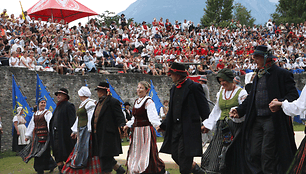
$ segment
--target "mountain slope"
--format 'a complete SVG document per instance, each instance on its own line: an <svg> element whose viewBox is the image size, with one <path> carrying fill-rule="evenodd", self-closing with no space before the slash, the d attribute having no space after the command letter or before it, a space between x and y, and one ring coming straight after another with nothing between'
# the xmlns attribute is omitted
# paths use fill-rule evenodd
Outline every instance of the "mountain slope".
<svg viewBox="0 0 306 174"><path fill-rule="evenodd" d="M176 20L181 21L181 22L185 19L193 21L196 24L200 22L200 18L204 15L204 9L206 6L206 1L200 0L187 0L189 1L183 0L137 0L132 4L124 11L118 14L124 13L127 18L133 18L138 23L142 23L140 22L144 21L152 23L154 16L158 21L160 17L164 17L164 22L168 18L172 24ZM251 10L251 15L256 19L255 24L264 24L270 18L270 14L274 12L276 8L275 3L273 3L268 0L235 0L235 2L238 2L245 6L249 10Z"/></svg>

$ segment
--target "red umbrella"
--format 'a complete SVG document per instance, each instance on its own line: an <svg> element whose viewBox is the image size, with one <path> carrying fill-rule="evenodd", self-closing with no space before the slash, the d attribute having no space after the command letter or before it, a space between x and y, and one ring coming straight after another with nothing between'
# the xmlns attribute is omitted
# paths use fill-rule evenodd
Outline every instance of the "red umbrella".
<svg viewBox="0 0 306 174"><path fill-rule="evenodd" d="M30 18L35 17L36 21L39 17L40 18L44 21L48 21L48 18L58 19L59 21L63 19L68 23L75 20L85 17L94 15L98 15L98 14L80 3L74 0L41 0L38 2L32 7L27 11L29 16L32 17Z"/></svg>

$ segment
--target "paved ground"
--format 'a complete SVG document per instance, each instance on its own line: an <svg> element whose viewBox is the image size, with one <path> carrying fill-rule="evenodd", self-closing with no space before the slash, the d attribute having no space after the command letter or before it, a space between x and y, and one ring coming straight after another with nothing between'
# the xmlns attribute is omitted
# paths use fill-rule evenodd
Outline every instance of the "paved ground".
<svg viewBox="0 0 306 174"><path fill-rule="evenodd" d="M177 169L178 167L173 160L172 161L171 155L165 154L163 153L159 153L159 157L163 160L167 168ZM122 154L118 157L115 159L118 161L122 164L125 164L126 162L127 153L129 146L123 146L123 154ZM305 135L303 131L297 131L299 132L295 132L295 139L297 147L299 147L300 144ZM199 165L201 162L201 158L199 157L195 157L195 163L196 161ZM158 149L161 147L162 143L160 142L161 143L157 143ZM203 151L205 151L207 147L207 144L203 149Z"/></svg>

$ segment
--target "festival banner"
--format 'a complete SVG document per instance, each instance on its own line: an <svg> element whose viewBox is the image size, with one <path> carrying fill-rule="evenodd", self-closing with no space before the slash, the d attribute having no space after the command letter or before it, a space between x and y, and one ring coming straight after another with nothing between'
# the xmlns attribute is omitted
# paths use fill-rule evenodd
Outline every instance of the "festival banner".
<svg viewBox="0 0 306 174"><path fill-rule="evenodd" d="M122 104L122 109L124 106L123 105L124 103L120 96L119 96L109 82L107 78L106 80L109 85L110 92L112 96L113 97L120 101Z"/></svg>
<svg viewBox="0 0 306 174"><path fill-rule="evenodd" d="M158 96L156 91L155 90L154 86L152 82L152 80L150 80L151 82L151 88L149 92L149 96L151 97L155 104L157 111L158 115L160 112L160 108L164 106L163 105Z"/></svg>
<svg viewBox="0 0 306 174"><path fill-rule="evenodd" d="M151 84L151 88L149 92L149 95L152 99L155 104L156 110L157 108L157 112L159 115L160 111L160 108L164 106L163 105L160 100L158 96L156 91L155 90L152 80L150 80ZM161 137L161 134L158 132L157 132L155 128L154 128L156 132L156 136L159 137Z"/></svg>
<svg viewBox="0 0 306 174"><path fill-rule="evenodd" d="M24 96L23 95L20 89L20 86L18 86L15 80L14 75L12 75L12 94L13 112L14 117L17 113L17 108L19 107L23 107L25 117L26 121L27 121L25 125L28 126L29 123L33 115L33 113L32 109L28 104L26 100L27 98Z"/></svg>
<svg viewBox="0 0 306 174"><path fill-rule="evenodd" d="M41 96L42 97L46 100L46 109L52 112L53 114L53 110L54 111L56 107L56 103L55 103L53 98L50 95L50 91L49 93L43 83L39 77L38 73L37 75L37 79L36 94L36 103L38 106L38 100Z"/></svg>

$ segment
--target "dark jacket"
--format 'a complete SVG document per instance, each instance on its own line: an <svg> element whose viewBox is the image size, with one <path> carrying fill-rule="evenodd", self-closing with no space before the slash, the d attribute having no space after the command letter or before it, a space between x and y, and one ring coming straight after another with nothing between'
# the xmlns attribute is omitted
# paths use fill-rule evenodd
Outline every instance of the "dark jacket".
<svg viewBox="0 0 306 174"><path fill-rule="evenodd" d="M276 143L277 163L277 173L285 173L294 157L296 150L297 150L294 137L293 127L291 121L291 117L285 115L283 111L281 110L272 114L272 117L274 125ZM271 65L273 66L268 70L268 74L266 74L266 80L269 102L276 98L280 101L288 100L290 102L298 98L298 93L295 86L295 82L292 73L275 65ZM250 93L241 105L237 109L239 116L246 115L244 126L242 130L243 154L243 158L248 158L249 154L248 143L251 136L251 129L254 122L256 118L255 97L256 88L258 80L258 76L256 75L253 82ZM244 166L246 167L246 174L249 170L246 163Z"/></svg>
<svg viewBox="0 0 306 174"><path fill-rule="evenodd" d="M182 85L186 85L184 92L182 105L181 107L173 108L173 98L175 85L171 88L170 93L169 110L167 114L166 118L163 122L160 127L161 129L166 130L163 144L160 150L160 152L172 154L172 135L173 115L173 110L178 108L181 112L182 123L184 146L184 152L186 156L202 156L202 150L201 127L201 122L207 118L208 118L210 111L208 105L207 99L205 97L202 86L199 84L194 82L189 79Z"/></svg>
<svg viewBox="0 0 306 174"><path fill-rule="evenodd" d="M108 96L105 100L100 112L96 127L96 132L95 134L93 133L94 129L94 116L96 111L96 107L95 110L91 123L92 125L92 129L93 145L97 145L98 149L98 153L94 153L99 155L99 157L106 156L110 157L111 156L117 156L122 153L122 148L120 136L118 128L125 125L125 119L119 101L111 96Z"/></svg>
<svg viewBox="0 0 306 174"><path fill-rule="evenodd" d="M50 121L50 134L51 144L52 148L56 148L58 149L58 153L53 155L56 157L56 161L66 161L67 159L74 147L75 141L71 137L72 130L71 129L76 119L76 110L74 104L71 103L67 101L65 101L58 105L55 109L53 115ZM54 137L53 135L54 125L57 125L57 128L59 145L58 147L54 147ZM55 123L55 118L57 118L57 123Z"/></svg>

